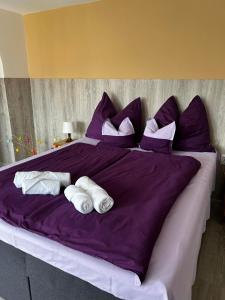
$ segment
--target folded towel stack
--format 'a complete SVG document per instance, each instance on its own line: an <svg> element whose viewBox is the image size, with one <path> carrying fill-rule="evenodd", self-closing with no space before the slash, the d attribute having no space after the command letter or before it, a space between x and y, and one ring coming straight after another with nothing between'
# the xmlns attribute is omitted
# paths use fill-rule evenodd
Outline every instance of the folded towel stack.
<svg viewBox="0 0 225 300"><path fill-rule="evenodd" d="M29 171L27 172L16 172L14 180L14 184L15 184L17 188L21 188L24 181L24 180L31 179L41 179L56 180L60 182L60 186L67 187L71 182L70 173L56 172L46 171L40 172L42 171Z"/></svg>
<svg viewBox="0 0 225 300"><path fill-rule="evenodd" d="M14 183L17 188L22 188L23 194L38 194L45 195L49 194L54 196L60 194L60 187L66 187L64 193L66 197L74 206L78 211L84 214L88 214L94 209L101 214L105 213L111 209L114 203L113 199L109 196L107 192L88 177L86 176L81 177L76 181L75 185L70 185L71 183L70 173L55 172L45 171L42 172L38 171L32 171L28 172L16 172L14 179Z"/></svg>
<svg viewBox="0 0 225 300"><path fill-rule="evenodd" d="M75 184L69 186L65 189L64 193L67 199L72 202L77 210L84 214L90 213L94 207L97 212L101 214L105 213L111 209L114 203L113 199L109 196L107 192L87 176L84 176L79 178ZM90 200L92 203L91 205Z"/></svg>
<svg viewBox="0 0 225 300"><path fill-rule="evenodd" d="M41 179L27 179L23 181L22 186L22 190L23 194L40 194L45 195L49 194L54 196L59 194L60 192L60 182L56 180Z"/></svg>
<svg viewBox="0 0 225 300"><path fill-rule="evenodd" d="M60 192L60 188L61 186L66 187L71 183L70 173L54 172L46 171L42 172L38 171L31 171L29 172L16 172L14 179L14 183L17 188L21 188L22 186L22 190L23 194L40 194L47 195L45 194L58 195Z"/></svg>

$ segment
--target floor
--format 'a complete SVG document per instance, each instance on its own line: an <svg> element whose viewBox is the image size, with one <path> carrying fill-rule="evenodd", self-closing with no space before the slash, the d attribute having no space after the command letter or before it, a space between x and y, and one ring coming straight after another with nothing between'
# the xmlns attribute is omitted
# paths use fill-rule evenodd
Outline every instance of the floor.
<svg viewBox="0 0 225 300"><path fill-rule="evenodd" d="M211 213L211 217L207 224L207 228L205 234L203 235L201 248L199 256L197 274L195 283L193 287L193 295L192 300L225 300L225 221L223 215L223 206L221 201L217 200L213 200L212 203Z"/></svg>

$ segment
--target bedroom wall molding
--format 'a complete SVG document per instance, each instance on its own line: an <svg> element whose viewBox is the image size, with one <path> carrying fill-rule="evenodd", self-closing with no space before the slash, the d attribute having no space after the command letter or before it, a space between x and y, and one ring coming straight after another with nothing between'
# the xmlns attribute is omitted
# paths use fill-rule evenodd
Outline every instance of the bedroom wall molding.
<svg viewBox="0 0 225 300"><path fill-rule="evenodd" d="M212 142L220 152L225 152L225 136L223 128L225 128L225 120L224 116L225 106L225 80L148 80L92 79L31 79L31 85L34 119L34 125L36 138L44 141L45 143L37 146L39 151L47 150L52 144L54 137L63 137L62 130L62 123L66 120L75 122L77 132L75 137L79 137L83 135L92 116L94 109L101 98L103 91L107 91L118 108L123 107L135 98L139 96L142 98L144 117L146 119L153 116L162 103L171 95L176 96L181 110L184 110L195 95L200 95L204 100L208 113L211 130Z"/></svg>

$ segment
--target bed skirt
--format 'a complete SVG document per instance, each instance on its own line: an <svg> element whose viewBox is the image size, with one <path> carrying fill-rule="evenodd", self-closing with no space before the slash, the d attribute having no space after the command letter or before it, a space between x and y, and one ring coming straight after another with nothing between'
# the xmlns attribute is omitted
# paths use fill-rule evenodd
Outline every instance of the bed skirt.
<svg viewBox="0 0 225 300"><path fill-rule="evenodd" d="M12 246L0 241L0 296L6 300L63 300L86 300L90 299L101 300L112 300L119 299L110 294L105 292L82 280L48 264Z"/></svg>

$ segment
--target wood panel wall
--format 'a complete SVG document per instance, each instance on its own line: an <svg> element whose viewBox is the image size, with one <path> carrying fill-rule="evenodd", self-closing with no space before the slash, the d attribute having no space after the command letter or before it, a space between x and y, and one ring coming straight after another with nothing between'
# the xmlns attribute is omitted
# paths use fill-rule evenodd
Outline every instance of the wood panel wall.
<svg viewBox="0 0 225 300"><path fill-rule="evenodd" d="M74 121L76 128L76 133L73 137L79 137L83 135L92 116L94 109L101 98L103 91L107 91L111 97L117 108L123 107L139 95L142 99L144 116L143 121L147 118L152 117L161 105L171 95L176 95L181 111L185 109L193 97L198 94L203 98L207 109L211 130L212 141L218 150L225 153L225 80L101 80L71 79L31 79L31 85L34 120L34 125L36 138L41 140L45 143L37 146L40 152L50 147L54 138L63 138L62 125L63 121Z"/></svg>
<svg viewBox="0 0 225 300"><path fill-rule="evenodd" d="M11 129L11 125L9 115L9 114L6 91L4 79L0 79L0 165L12 163L15 159L14 151L12 143L8 143L7 141L11 136L12 134Z"/></svg>
<svg viewBox="0 0 225 300"><path fill-rule="evenodd" d="M17 138L27 136L33 140L35 148L35 137L34 130L33 113L31 93L30 78L7 78L3 81L5 82L5 86L7 101L9 113L9 117L11 125L11 132L13 137L14 143L14 147L15 159L18 160L31 155L29 152L30 148L33 148L32 145L26 144L26 141L22 141L22 146L20 146L20 141L16 142ZM19 152L15 152L17 145L19 149Z"/></svg>
<svg viewBox="0 0 225 300"><path fill-rule="evenodd" d="M42 142L37 144L38 152L40 152L50 148L54 139L60 139L64 137L62 130L62 125L63 121L74 121L76 133L72 137L79 137L83 136L89 123L95 108L101 98L103 91L107 91L118 109L122 108L139 95L142 99L143 107L143 126L146 119L153 116L164 101L171 95L176 95L181 111L185 109L193 97L198 93L203 99L207 108L211 132L212 142L221 153L225 153L225 80L104 80L98 79L94 80L76 79L0 79L0 114L1 118L0 123L0 162L9 163L27 156L22 150L17 154L12 144L6 142L6 138L13 135L18 136L27 133L35 140Z"/></svg>
<svg viewBox="0 0 225 300"><path fill-rule="evenodd" d="M31 155L30 148L34 148L31 145L28 146L23 140L24 136L29 136L34 142L34 146L35 148L35 138L34 129L33 114L31 92L30 79L26 78L8 78L4 79L0 79L0 117L1 115L0 124L0 164L8 164L16 160L19 160L26 157ZM20 135L22 138L21 142L19 139ZM13 140L13 142L9 142L6 140ZM17 153L16 148L20 149Z"/></svg>

